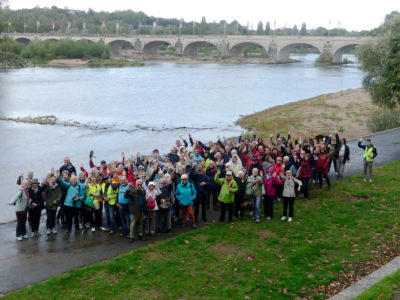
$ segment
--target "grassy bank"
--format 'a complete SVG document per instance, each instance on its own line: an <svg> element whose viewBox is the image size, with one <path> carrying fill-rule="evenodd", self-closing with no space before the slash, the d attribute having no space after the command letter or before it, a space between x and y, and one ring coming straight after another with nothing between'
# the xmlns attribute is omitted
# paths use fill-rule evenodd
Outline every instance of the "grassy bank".
<svg viewBox="0 0 400 300"><path fill-rule="evenodd" d="M137 62L135 61L131 61L120 59L109 59L105 60L99 59L92 59L87 62L86 66L89 67L135 67L144 66L144 63Z"/></svg>
<svg viewBox="0 0 400 300"><path fill-rule="evenodd" d="M400 270L394 274L385 278L381 281L374 285L368 289L354 300L372 300L377 299L386 300L399 299L395 298L396 294L398 298L400 294Z"/></svg>
<svg viewBox="0 0 400 300"><path fill-rule="evenodd" d="M399 196L400 160L376 169L374 184L362 182L362 176L358 175L333 183L332 190L315 191L311 200L296 199L294 221L291 223L280 221L282 205L276 205L276 215L273 221L264 221L257 225L247 217L233 224L214 224L173 238L88 267L72 270L67 273L5 296L5 299L59 299L155 299L294 299L298 298L321 299L338 292L379 267L399 254L400 244L399 236L400 208Z"/></svg>
<svg viewBox="0 0 400 300"><path fill-rule="evenodd" d="M326 134L340 132L344 136L348 138L355 138L372 133L367 124L372 111L378 107L373 105L369 94L361 89L343 91L336 93L322 95L312 98L273 107L257 113L243 117L236 123L249 130L254 131L261 137L269 137L270 133L280 132L284 134L290 131L294 137L304 136L314 136L317 134Z"/></svg>

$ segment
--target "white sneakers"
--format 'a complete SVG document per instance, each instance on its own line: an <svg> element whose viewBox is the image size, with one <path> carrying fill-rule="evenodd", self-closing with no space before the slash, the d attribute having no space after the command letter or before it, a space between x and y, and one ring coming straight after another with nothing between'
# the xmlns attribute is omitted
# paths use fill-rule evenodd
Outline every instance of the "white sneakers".
<svg viewBox="0 0 400 300"><path fill-rule="evenodd" d="M49 235L51 234L51 230L49 229L47 229L46 234Z"/></svg>
<svg viewBox="0 0 400 300"><path fill-rule="evenodd" d="M286 216L282 216L281 220L283 221L286 220Z"/></svg>
<svg viewBox="0 0 400 300"><path fill-rule="evenodd" d="M91 230L93 232L95 232L95 227L92 227Z"/></svg>
<svg viewBox="0 0 400 300"><path fill-rule="evenodd" d="M105 231L106 231L106 228L102 226L101 228L100 226L100 230Z"/></svg>
<svg viewBox="0 0 400 300"><path fill-rule="evenodd" d="M290 216L288 219L288 222L292 222L292 218Z"/></svg>
<svg viewBox="0 0 400 300"><path fill-rule="evenodd" d="M18 240L16 241L22 241L23 239L23 237L22 236L18 236L16 239Z"/></svg>
<svg viewBox="0 0 400 300"><path fill-rule="evenodd" d="M286 216L282 216L281 220L283 221L286 220ZM288 222L292 222L293 218L291 217L289 217L288 220Z"/></svg>
<svg viewBox="0 0 400 300"><path fill-rule="evenodd" d="M57 232L55 228L54 227L51 231L52 234L57 234Z"/></svg>
<svg viewBox="0 0 400 300"><path fill-rule="evenodd" d="M363 182L366 182L368 180L365 178L363 178Z"/></svg>
<svg viewBox="0 0 400 300"><path fill-rule="evenodd" d="M374 180L370 179L369 182L372 183L373 181Z"/></svg>

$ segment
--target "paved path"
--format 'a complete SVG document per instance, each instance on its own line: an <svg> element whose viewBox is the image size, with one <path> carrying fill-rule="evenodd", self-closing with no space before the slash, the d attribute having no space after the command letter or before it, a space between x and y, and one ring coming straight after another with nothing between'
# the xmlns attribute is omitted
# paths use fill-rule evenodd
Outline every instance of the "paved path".
<svg viewBox="0 0 400 300"><path fill-rule="evenodd" d="M137 242L130 245L125 238L121 238L117 235L110 236L102 232L87 232L67 235L60 230L57 236L47 237L44 233L41 237L22 242L15 242L15 222L0 225L0 295L46 279L74 268L83 266L125 253L133 249L141 247L151 242L166 239L170 236L163 235L150 239L146 242ZM375 162L375 167L396 160L400 159L400 129L376 135L372 137L373 144L377 146L378 156ZM357 140L348 141L351 153L351 163L346 166L345 175L351 175L362 171L362 150L357 147ZM188 229L177 228L173 230L173 236L192 230ZM43 217L40 232L45 233ZM214 220L217 213L212 213L208 220Z"/></svg>

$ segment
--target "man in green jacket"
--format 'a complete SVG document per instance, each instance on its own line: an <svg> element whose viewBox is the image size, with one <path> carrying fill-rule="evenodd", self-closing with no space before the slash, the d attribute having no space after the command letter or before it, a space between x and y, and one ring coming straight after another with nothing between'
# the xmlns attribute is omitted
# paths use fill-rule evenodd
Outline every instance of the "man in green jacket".
<svg viewBox="0 0 400 300"><path fill-rule="evenodd" d="M221 185L221 190L218 199L220 203L220 216L219 221L224 223L225 219L225 215L226 209L228 209L229 215L229 222L233 224L233 205L235 193L238 191L238 186L236 182L232 177L232 172L227 170L225 178L220 179L221 170L218 168L214 179L217 184Z"/></svg>
<svg viewBox="0 0 400 300"><path fill-rule="evenodd" d="M363 181L365 182L367 179L367 169L369 172L369 182L372 182L372 167L374 159L377 155L376 147L373 146L370 139L366 139L366 145L361 145L363 138L360 138L360 140L357 146L363 149L364 149L363 162L364 172L364 176Z"/></svg>

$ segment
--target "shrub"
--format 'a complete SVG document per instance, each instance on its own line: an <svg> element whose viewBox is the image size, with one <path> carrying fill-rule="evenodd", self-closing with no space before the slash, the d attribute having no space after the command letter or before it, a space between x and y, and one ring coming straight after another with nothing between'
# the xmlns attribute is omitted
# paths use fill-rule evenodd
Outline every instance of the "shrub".
<svg viewBox="0 0 400 300"><path fill-rule="evenodd" d="M367 125L369 129L373 132L377 132L386 130L394 128L400 127L400 109L398 108L392 108L394 109L387 108L383 108L385 109L380 109L373 111L369 120L368 121Z"/></svg>

